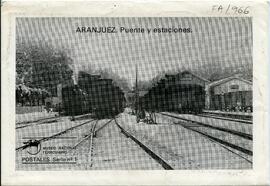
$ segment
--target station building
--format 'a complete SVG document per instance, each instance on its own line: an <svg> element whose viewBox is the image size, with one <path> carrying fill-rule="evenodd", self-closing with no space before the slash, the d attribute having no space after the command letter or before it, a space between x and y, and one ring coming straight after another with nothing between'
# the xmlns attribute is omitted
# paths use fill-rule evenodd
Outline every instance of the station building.
<svg viewBox="0 0 270 186"><path fill-rule="evenodd" d="M227 78L226 78L216 81L209 83L206 87L206 109L214 110L231 111L235 111L252 112L252 82L249 81L236 76L232 76Z"/></svg>

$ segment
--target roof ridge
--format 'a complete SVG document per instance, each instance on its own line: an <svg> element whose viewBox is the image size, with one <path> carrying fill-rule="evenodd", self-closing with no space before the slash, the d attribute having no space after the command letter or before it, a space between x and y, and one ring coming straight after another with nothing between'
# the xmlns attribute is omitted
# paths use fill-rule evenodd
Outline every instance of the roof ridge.
<svg viewBox="0 0 270 186"><path fill-rule="evenodd" d="M231 76L215 81L214 81L208 84L210 86L214 86L218 85L222 83L224 83L233 79L237 79L243 81L247 83L252 84L252 82L240 77L238 77L234 75L232 76Z"/></svg>

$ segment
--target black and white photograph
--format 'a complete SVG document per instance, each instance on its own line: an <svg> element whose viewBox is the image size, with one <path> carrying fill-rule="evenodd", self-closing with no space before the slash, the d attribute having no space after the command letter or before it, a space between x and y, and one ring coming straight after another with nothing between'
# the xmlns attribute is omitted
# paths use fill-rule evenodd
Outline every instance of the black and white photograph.
<svg viewBox="0 0 270 186"><path fill-rule="evenodd" d="M225 170L229 169L244 170L253 168L253 46L252 19L248 17L112 17L17 17L16 22L16 121L15 129L16 139L16 170L30 171L65 170L210 170L214 169Z"/></svg>

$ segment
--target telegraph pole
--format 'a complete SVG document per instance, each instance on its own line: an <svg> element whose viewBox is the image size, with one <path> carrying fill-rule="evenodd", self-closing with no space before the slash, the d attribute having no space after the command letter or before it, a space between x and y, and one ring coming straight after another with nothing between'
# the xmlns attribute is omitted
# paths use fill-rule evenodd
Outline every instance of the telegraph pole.
<svg viewBox="0 0 270 186"><path fill-rule="evenodd" d="M136 65L136 78L135 82L136 80L135 85L135 113L137 117L138 114L138 74L137 63Z"/></svg>

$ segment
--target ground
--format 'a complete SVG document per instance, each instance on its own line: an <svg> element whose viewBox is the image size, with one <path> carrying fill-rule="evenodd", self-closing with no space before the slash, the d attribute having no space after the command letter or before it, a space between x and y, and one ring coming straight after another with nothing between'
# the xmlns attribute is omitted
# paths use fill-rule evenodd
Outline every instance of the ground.
<svg viewBox="0 0 270 186"><path fill-rule="evenodd" d="M97 121L92 119L91 116L83 117L78 117L75 121L71 121L69 117L58 117L45 120L39 120L43 117L36 117L36 122L24 124L17 122L16 127L21 126L30 125L16 129L16 170L116 170L149 170L164 169L158 161L154 159L143 149L129 137L125 136L116 123L116 122L125 130L142 142L148 148L169 164L174 169L248 169L252 168L252 163L233 151L220 144L206 138L200 134L190 130L176 123L176 119L157 114L157 124L146 124L142 122L137 123L135 116L129 114L127 109L125 112L120 114L115 120L105 119ZM231 122L225 122L221 123L216 120L206 121L211 124L231 128L248 133L252 132L252 126L241 126ZM41 140L40 146L23 149L21 147L31 140ZM241 142L237 142L252 148L252 142L246 143L246 141ZM90 135L95 125L95 129L101 129L94 135ZM230 140L237 141L232 136L225 136ZM23 117L30 118L33 116L29 114ZM60 135L60 132L67 130L68 131ZM48 115L43 115L44 118L48 118ZM38 153L32 156L31 153ZM192 117L187 115L184 117Z"/></svg>

